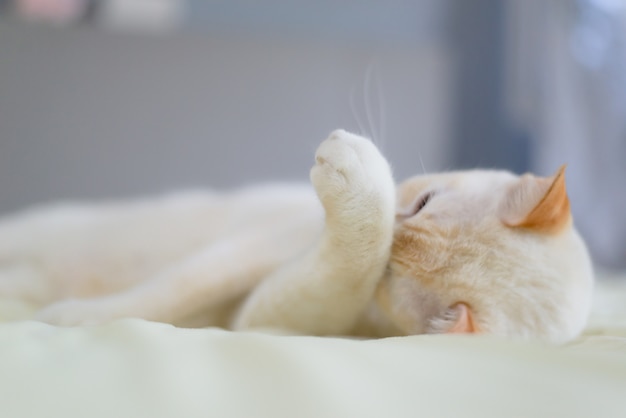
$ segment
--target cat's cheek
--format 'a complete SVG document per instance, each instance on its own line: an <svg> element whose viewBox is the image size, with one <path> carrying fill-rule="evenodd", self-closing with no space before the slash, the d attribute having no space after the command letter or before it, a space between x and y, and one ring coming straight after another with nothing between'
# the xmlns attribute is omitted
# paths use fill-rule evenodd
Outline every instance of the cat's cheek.
<svg viewBox="0 0 626 418"><path fill-rule="evenodd" d="M423 289L415 278L409 277L400 277L391 275L382 280L376 292L376 302L380 310L387 318L391 322L406 335L412 335L423 334L427 332L428 318L439 306L436 297Z"/></svg>

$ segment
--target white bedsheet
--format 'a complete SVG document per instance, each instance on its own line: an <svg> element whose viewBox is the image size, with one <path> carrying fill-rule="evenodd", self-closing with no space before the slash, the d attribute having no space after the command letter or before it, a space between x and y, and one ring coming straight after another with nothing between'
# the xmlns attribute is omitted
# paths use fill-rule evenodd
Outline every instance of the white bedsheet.
<svg viewBox="0 0 626 418"><path fill-rule="evenodd" d="M537 343L509 341L490 337L452 336L419 336L368 341L226 332L215 329L185 329L139 320L124 320L97 327L59 328L35 322L15 322L0 325L0 418L55 417L182 417L571 417L626 417L626 281L600 285L596 297L596 306L586 335L562 348Z"/></svg>

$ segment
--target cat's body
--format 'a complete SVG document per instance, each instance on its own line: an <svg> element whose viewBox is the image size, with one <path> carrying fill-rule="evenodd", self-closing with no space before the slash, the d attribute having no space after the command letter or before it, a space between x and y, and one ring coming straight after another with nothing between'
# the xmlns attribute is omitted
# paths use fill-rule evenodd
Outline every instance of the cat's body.
<svg viewBox="0 0 626 418"><path fill-rule="evenodd" d="M35 318L64 325L97 323L130 316L188 326L220 326L233 329L282 328L305 334L383 336L438 332L480 332L563 341L575 337L584 325L590 305L592 277L587 250L572 226L562 172L551 179L514 176L506 172L476 171L417 177L395 187L388 164L370 141L338 130L319 147L311 174L313 186L281 185L257 187L230 193L190 193L128 203L48 208L0 221L0 298L25 300L40 308Z"/></svg>
<svg viewBox="0 0 626 418"><path fill-rule="evenodd" d="M235 266L248 263L252 269L241 279L242 291L247 291L273 269L298 255L314 242L323 225L323 211L312 189L305 185L288 185L274 184L226 192L191 191L135 201L111 202L92 204L66 204L30 211L0 222L0 290L2 297L23 300L35 307L43 307L60 300L93 298L117 293L157 278L168 270L186 264L196 258L209 257L213 249L219 258L228 257L228 245L232 247L231 263ZM170 315L153 319L182 325L199 326L212 325L227 326L220 314L215 320L209 312L190 312L191 318L182 312L188 307L183 303ZM208 270L200 280L205 281L221 279ZM262 258L262 265L254 267L256 257ZM138 316L149 316L136 306ZM195 292L198 286L190 283L189 290ZM252 248L243 245L248 240Z"/></svg>

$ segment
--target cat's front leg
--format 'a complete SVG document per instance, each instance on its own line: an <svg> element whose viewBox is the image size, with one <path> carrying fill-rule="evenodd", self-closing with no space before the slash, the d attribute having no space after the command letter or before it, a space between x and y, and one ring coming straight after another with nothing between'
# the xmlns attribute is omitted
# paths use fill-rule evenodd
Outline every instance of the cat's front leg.
<svg viewBox="0 0 626 418"><path fill-rule="evenodd" d="M306 254L283 267L262 283L247 300L235 321L234 328L269 327L286 328L304 334L344 334L348 333L371 299L377 284L384 273L388 261L392 239L395 213L395 187L388 163L373 144L365 138L340 130L334 132L318 148L315 165L311 171L311 179L326 214L324 232L318 241Z"/></svg>
<svg viewBox="0 0 626 418"><path fill-rule="evenodd" d="M345 246L333 246L332 248L342 261L349 261L342 256L349 255L362 259L360 252L367 252L370 257L373 251L382 251L388 255L391 246L392 232L395 216L395 186L389 165L374 144L369 140L342 130L336 130L319 146L315 157L316 163L311 170L310 177L318 196L324 207L326 216L325 235L330 240L350 244Z"/></svg>

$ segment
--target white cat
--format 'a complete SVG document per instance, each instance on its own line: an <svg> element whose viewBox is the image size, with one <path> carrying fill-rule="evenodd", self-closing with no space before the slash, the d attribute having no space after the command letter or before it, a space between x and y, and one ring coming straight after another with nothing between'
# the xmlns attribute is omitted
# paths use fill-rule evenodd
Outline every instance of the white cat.
<svg viewBox="0 0 626 418"><path fill-rule="evenodd" d="M572 225L562 169L553 178L519 177L500 171L469 171L416 177L399 185L397 192L388 163L369 140L338 129L319 146L310 176L315 190L305 186L281 185L256 187L225 194L191 193L148 200L88 206L71 205L31 211L0 220L0 298L25 301L37 309L34 318L60 325L95 324L122 317L137 317L184 326L219 326L232 329L281 328L303 334L381 336L449 332L480 332L519 337L536 337L558 342L572 339L582 330L589 312L593 279L587 250Z"/></svg>

